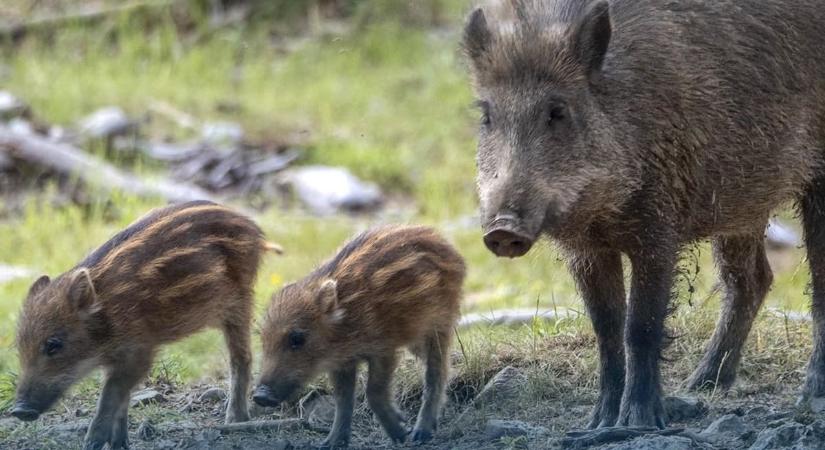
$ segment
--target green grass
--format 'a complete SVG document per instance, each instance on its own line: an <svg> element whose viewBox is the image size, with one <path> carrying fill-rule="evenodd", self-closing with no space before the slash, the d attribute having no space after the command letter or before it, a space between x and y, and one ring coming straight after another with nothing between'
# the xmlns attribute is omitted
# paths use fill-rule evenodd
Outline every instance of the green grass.
<svg viewBox="0 0 825 450"><path fill-rule="evenodd" d="M546 309L561 306L583 309L562 261L550 243L539 246L526 257L516 260L495 259L483 246L477 224L471 219L476 203L474 189L474 137L476 114L470 107L472 96L459 53L456 27L445 33L403 25L398 20L371 21L356 33L339 36L318 35L301 42L299 49L286 53L276 47L264 27L222 30L193 47L186 44L188 35L179 31L170 16L144 31L142 22L123 17L101 29L70 28L48 40L32 40L3 51L0 85L30 102L35 112L48 123L71 124L98 106L120 105L139 118L156 98L201 118L238 121L258 139L277 138L286 132L309 131L310 138L303 163L342 165L379 184L405 207L401 221L437 225L458 247L469 265L464 311L482 311L510 307ZM90 208L48 206L33 201L21 216L0 222L0 262L55 275L68 269L106 239L159 202L116 196L108 208L102 200ZM392 218L311 218L300 213L273 210L256 217L270 239L284 244L288 253L284 257L268 256L258 278L257 307L261 312L271 294L283 283L299 278L334 251L349 236L371 224ZM153 376L161 378L164 367L171 368L176 382L224 377L227 357L219 333L210 330L164 349ZM573 323L518 331L470 332L463 343L471 356L462 370L480 374L515 347L542 345L547 336L589 328L584 319ZM31 279L0 284L0 373L12 373L18 368L13 339L17 314ZM804 310L808 300L803 293L810 277L798 251L791 251L777 277L768 302L790 310ZM716 296L707 297L716 279L707 245L701 245L694 295L681 295L678 302L688 309L708 304L708 310L715 311ZM449 22L458 24L467 5L457 0L446 3ZM153 135L178 134L170 124L156 119L146 126ZM10 398L12 378L0 384L0 408ZM239 112L229 115L219 112L219 103L237 103ZM676 321L676 326L687 327L690 321Z"/></svg>

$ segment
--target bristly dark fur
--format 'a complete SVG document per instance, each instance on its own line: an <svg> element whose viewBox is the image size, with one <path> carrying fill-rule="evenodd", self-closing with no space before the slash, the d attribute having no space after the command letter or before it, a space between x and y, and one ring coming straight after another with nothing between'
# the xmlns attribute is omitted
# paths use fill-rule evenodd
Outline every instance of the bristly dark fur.
<svg viewBox="0 0 825 450"><path fill-rule="evenodd" d="M691 388L732 385L745 340L773 279L763 245L763 233L770 213L781 204L796 200L802 213L813 282L814 345L803 398L825 397L825 280L825 239L825 207L825 54L821 48L825 9L819 0L507 0L471 13L464 31L464 43L477 95L485 106L477 154L479 198L486 245L499 256L523 256L540 236L553 237L568 256L570 269L583 296L598 337L601 360L601 393L589 426L664 426L658 363L679 251L696 240L712 239L719 272L726 289L722 313L704 358L688 382ZM632 267L628 301L623 278L622 255L626 255Z"/></svg>

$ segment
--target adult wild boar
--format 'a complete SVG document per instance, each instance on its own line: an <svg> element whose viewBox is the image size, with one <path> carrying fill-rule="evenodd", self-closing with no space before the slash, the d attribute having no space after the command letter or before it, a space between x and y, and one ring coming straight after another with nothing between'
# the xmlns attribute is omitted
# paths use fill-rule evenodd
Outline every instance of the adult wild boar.
<svg viewBox="0 0 825 450"><path fill-rule="evenodd" d="M710 237L726 291L721 316L704 358L688 382L694 388L717 382L724 388L733 382L745 338L773 279L763 247L763 232L772 209L789 200L799 201L813 281L814 346L802 399L825 396L825 56L820 43L825 10L819 0L759 0L513 0L498 8L476 9L466 24L464 42L483 116L479 131L478 181L485 245L498 256L522 257L542 234L553 238L564 251L595 327L601 358L601 393L589 426L665 426L658 365L677 258L685 244ZM627 255L632 268L629 300L625 299L621 254Z"/></svg>

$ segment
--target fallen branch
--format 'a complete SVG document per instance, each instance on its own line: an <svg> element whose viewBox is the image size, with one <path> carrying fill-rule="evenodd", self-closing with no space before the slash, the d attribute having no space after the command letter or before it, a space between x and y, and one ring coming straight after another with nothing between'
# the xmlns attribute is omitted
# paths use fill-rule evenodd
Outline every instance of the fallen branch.
<svg viewBox="0 0 825 450"><path fill-rule="evenodd" d="M70 24L85 24L95 22L110 16L128 13L133 13L145 9L165 7L172 4L177 0L156 0L152 1L138 1L116 6L98 6L82 8L69 14L43 16L24 22L0 24L0 38L9 38L16 41L29 33L42 29L52 29Z"/></svg>
<svg viewBox="0 0 825 450"><path fill-rule="evenodd" d="M264 431L274 432L291 431L308 428L307 422L301 419L294 418L292 419L270 420L244 422L219 425L214 428L218 430L223 434L240 433L256 433Z"/></svg>
<svg viewBox="0 0 825 450"><path fill-rule="evenodd" d="M683 434L685 430L680 428L674 428L662 429L654 428L612 427L606 427L592 430L567 432L567 437L561 440L562 448L569 449L583 449L606 444L624 441L647 435L670 436Z"/></svg>
<svg viewBox="0 0 825 450"><path fill-rule="evenodd" d="M151 198L159 197L171 202L180 202L213 198L208 192L192 185L162 180L146 181L124 172L68 144L56 143L37 135L17 132L4 125L0 125L0 154L5 154L14 159L22 160L35 165L53 170L59 173L75 177L89 185L106 190L120 190L137 196Z"/></svg>

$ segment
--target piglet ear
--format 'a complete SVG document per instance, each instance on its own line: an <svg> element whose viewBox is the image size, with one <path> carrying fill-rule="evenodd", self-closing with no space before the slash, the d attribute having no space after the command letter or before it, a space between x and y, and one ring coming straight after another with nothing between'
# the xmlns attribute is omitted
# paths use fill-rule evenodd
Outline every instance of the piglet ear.
<svg viewBox="0 0 825 450"><path fill-rule="evenodd" d="M321 309L331 323L339 323L344 317L344 311L340 306L337 289L337 281L330 279L323 282L319 290L318 299Z"/></svg>
<svg viewBox="0 0 825 450"><path fill-rule="evenodd" d="M36 280L31 286L29 290L27 295L27 299L33 298L41 292L50 284L51 280L47 275L43 275Z"/></svg>
<svg viewBox="0 0 825 450"><path fill-rule="evenodd" d="M338 304L337 283L334 279L326 279L321 285L317 296L317 300L322 311L326 312L333 311L337 308Z"/></svg>
<svg viewBox="0 0 825 450"><path fill-rule="evenodd" d="M85 267L73 272L68 292L67 298L70 304L77 312L84 313L93 313L97 303L97 298L95 290L89 271Z"/></svg>

